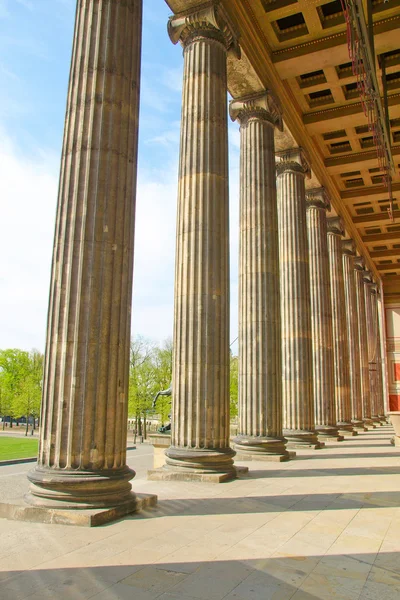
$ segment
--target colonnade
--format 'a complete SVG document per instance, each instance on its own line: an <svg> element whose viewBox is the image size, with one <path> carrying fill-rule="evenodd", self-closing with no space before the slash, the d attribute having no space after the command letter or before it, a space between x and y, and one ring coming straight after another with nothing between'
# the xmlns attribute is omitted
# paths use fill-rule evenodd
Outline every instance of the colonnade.
<svg viewBox="0 0 400 600"><path fill-rule="evenodd" d="M207 3L195 11L172 17L167 25L171 41L183 45L184 71L177 222L174 332L172 440L162 472L166 479L203 479L221 481L237 476L233 457L285 460L291 456L287 448L321 448L326 440L357 434L357 430L381 421L384 414L377 304L378 287L355 254L354 242L345 238L341 218L326 218L331 204L323 187L306 191L305 181L312 166L301 147L275 153L274 128L282 128L282 111L279 101L269 89L230 102L230 117L239 123L241 140L239 303L239 432L231 449L229 407L229 234L227 104L227 54L240 55L236 32L219 3ZM126 465L126 431L140 72L141 0L89 0L80 3L76 23L65 131L51 283L40 445L38 464L30 474L30 503L50 506L97 507L136 502L128 481L135 475Z"/></svg>

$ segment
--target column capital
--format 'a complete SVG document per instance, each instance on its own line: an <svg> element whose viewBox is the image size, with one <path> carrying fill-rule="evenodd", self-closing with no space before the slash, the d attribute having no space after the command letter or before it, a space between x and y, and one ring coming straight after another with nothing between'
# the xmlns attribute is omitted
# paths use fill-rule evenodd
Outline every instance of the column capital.
<svg viewBox="0 0 400 600"><path fill-rule="evenodd" d="M339 216L334 216L336 217L331 217L327 219L327 227L328 233L331 233L337 235L343 236L345 232L343 219Z"/></svg>
<svg viewBox="0 0 400 600"><path fill-rule="evenodd" d="M228 51L233 51L239 59L240 57L240 48L238 42L239 35L233 25L219 0L211 0L211 1L199 4L196 8L178 13L169 18L167 28L169 37L174 45L180 41L184 47L199 38L209 38L214 39L224 44Z"/></svg>
<svg viewBox="0 0 400 600"><path fill-rule="evenodd" d="M232 121L238 120L241 126L245 125L251 120L257 119L270 123L283 132L282 108L278 98L268 88L266 90L260 93L232 100L229 105L229 111Z"/></svg>
<svg viewBox="0 0 400 600"><path fill-rule="evenodd" d="M372 282L369 287L370 287L370 292L375 295L377 295L378 291L378 288L377 283L373 282Z"/></svg>
<svg viewBox="0 0 400 600"><path fill-rule="evenodd" d="M364 282L367 284L371 284L372 282L372 274L369 270L365 270L363 277Z"/></svg>
<svg viewBox="0 0 400 600"><path fill-rule="evenodd" d="M356 255L356 247L355 243L352 239L348 238L343 240L342 241L341 245L343 254L354 256Z"/></svg>
<svg viewBox="0 0 400 600"><path fill-rule="evenodd" d="M306 196L307 208L315 207L316 208L321 208L326 210L330 210L330 201L327 193L325 187L315 188L306 190Z"/></svg>
<svg viewBox="0 0 400 600"><path fill-rule="evenodd" d="M354 260L354 268L359 271L364 271L365 267L365 258L362 256L356 256Z"/></svg>
<svg viewBox="0 0 400 600"><path fill-rule="evenodd" d="M277 174L280 175L285 172L289 171L293 171L301 173L305 175L309 178L311 177L311 167L310 162L303 148L299 147L296 147L282 151L276 153L277 162L276 164Z"/></svg>

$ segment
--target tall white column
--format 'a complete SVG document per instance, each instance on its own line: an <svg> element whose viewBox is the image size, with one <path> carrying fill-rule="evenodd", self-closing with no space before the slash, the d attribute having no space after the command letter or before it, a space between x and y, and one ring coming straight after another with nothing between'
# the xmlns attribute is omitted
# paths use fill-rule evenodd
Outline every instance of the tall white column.
<svg viewBox="0 0 400 600"><path fill-rule="evenodd" d="M29 501L37 505L53 507L91 508L117 506L127 512L134 510L136 503L129 481L136 474L126 464L127 412L137 157L142 7L142 0L87 0L78 3L65 126L50 291L38 465L28 476L32 483Z"/></svg>
<svg viewBox="0 0 400 600"><path fill-rule="evenodd" d="M307 224L309 253L312 342L313 391L315 418L315 429L320 439L334 439L338 441L343 440L343 436L338 435L335 400L334 381L334 368L331 295L329 272L329 264L326 211L330 209L330 203L323 187L306 191L307 211Z"/></svg>
<svg viewBox="0 0 400 600"><path fill-rule="evenodd" d="M343 266L342 249L342 237L345 233L341 217L333 217L327 220L327 234L331 291L333 343L334 367L334 379L336 414L338 428L340 433L344 435L358 435L352 426L351 419L350 381L348 339L347 332Z"/></svg>
<svg viewBox="0 0 400 600"><path fill-rule="evenodd" d="M374 296L376 293L376 286L373 282L371 273L366 270L364 277L364 286L367 325L368 352L369 370L370 399L371 407L371 418L374 423L380 425L377 394L377 348L376 323L377 317L376 304Z"/></svg>
<svg viewBox="0 0 400 600"><path fill-rule="evenodd" d="M356 296L358 323L358 340L360 364L360 381L361 391L362 413L362 419L365 424L373 427L373 422L371 418L371 405L369 379L368 351L367 326L365 306L364 283L365 261L363 257L357 256L354 260L355 273L354 271L356 290Z"/></svg>
<svg viewBox="0 0 400 600"><path fill-rule="evenodd" d="M172 421L172 445L166 452L166 465L161 471L152 473L151 478L222 481L233 478L236 473L233 463L234 452L230 447L229 384L229 230L228 197L227 62L227 51L237 50L233 30L220 4L212 4L190 13L171 17L168 24L169 35L173 43L180 41L184 49L184 66L176 250Z"/></svg>
<svg viewBox="0 0 400 600"><path fill-rule="evenodd" d="M351 420L356 429L365 430L362 420L361 384L360 369L359 325L358 321L356 291L354 271L354 260L356 253L354 241L350 239L342 240L343 264L345 292L346 317L349 355L350 385L351 406L352 416Z"/></svg>
<svg viewBox="0 0 400 600"><path fill-rule="evenodd" d="M282 338L282 383L283 405L283 435L288 441L288 447L311 447L317 449L321 446L315 431L315 425L312 376L312 350L310 300L310 281L306 218L305 175L311 171L301 147L278 153L277 174L279 251L280 259L280 283Z"/></svg>
<svg viewBox="0 0 400 600"><path fill-rule="evenodd" d="M382 387L381 416L386 422L386 415L389 406L387 372L387 361L386 338L386 331L385 314L383 290L382 282L381 284L377 284L378 319L380 342L380 370L382 381Z"/></svg>
<svg viewBox="0 0 400 600"><path fill-rule="evenodd" d="M282 433L281 359L279 288L279 261L274 133L275 127L283 128L280 105L270 91L255 96L234 100L230 104L231 119L240 122L241 152L240 185L240 249L239 272L239 431L234 443L239 459L287 460L289 456Z"/></svg>

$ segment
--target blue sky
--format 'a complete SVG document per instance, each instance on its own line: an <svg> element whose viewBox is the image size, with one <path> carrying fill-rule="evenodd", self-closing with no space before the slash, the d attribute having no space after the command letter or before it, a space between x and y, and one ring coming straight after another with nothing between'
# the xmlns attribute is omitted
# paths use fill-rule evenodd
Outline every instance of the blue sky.
<svg viewBox="0 0 400 600"><path fill-rule="evenodd" d="M15 347L44 349L49 280L60 159L76 0L0 0L0 209L0 348ZM144 0L139 159L132 333L151 338L158 342L172 335L176 198L183 57L181 47L172 45L165 31L169 10L163 0ZM237 310L238 146L239 136L236 124L230 124L231 280L232 313L231 324L231 341L237 336Z"/></svg>

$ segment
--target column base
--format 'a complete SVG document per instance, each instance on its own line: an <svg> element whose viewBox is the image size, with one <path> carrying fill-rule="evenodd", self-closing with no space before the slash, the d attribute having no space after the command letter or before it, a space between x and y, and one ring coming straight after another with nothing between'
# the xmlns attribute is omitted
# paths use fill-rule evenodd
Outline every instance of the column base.
<svg viewBox="0 0 400 600"><path fill-rule="evenodd" d="M90 527L99 526L120 519L125 516L157 505L157 495L140 494L138 495L132 494L132 498L117 506L105 508L83 509L50 508L41 506L28 506L25 502L31 505L29 495L24 498L18 498L10 502L0 502L0 518L30 522L52 524L73 525L77 526Z"/></svg>
<svg viewBox="0 0 400 600"><path fill-rule="evenodd" d="M367 426L366 428L362 420L352 420L351 422L353 426L356 431L368 431Z"/></svg>
<svg viewBox="0 0 400 600"><path fill-rule="evenodd" d="M358 432L354 430L353 425L349 422L338 422L337 425L338 430L339 434L344 436L345 437L350 437L357 436Z"/></svg>
<svg viewBox="0 0 400 600"><path fill-rule="evenodd" d="M238 473L237 469L233 463L233 459L235 452L230 448L215 449L201 448L189 448L189 449L170 446L165 452L165 465L161 468L148 471L148 479L152 480L199 481L220 483L218 482L228 481L236 478ZM249 469L242 467L241 472Z"/></svg>
<svg viewBox="0 0 400 600"><path fill-rule="evenodd" d="M305 449L309 448L314 449L322 449L325 445L324 443L318 440L318 437L315 431L293 430L287 429L283 429L283 435L287 441L286 446L289 449Z"/></svg>
<svg viewBox="0 0 400 600"><path fill-rule="evenodd" d="M132 492L130 481L136 473L126 465L117 470L105 470L93 471L58 469L37 465L35 469L28 473L28 478L31 483L30 492L25 498L27 503L37 507L53 509L86 510L108 508L115 508L119 506L134 505L135 496Z"/></svg>
<svg viewBox="0 0 400 600"><path fill-rule="evenodd" d="M165 464L162 468L148 470L147 475L147 479L151 481L178 481L191 482L214 483L222 483L227 482L248 474L248 467L238 466L234 465L233 472L225 473L208 473L176 471L168 469L169 468Z"/></svg>
<svg viewBox="0 0 400 600"><path fill-rule="evenodd" d="M257 436L251 436L239 435L233 439L234 449L236 452L236 460L246 461L247 460L256 460L276 462L282 462L287 461L294 457L286 450L286 438L276 438Z"/></svg>
<svg viewBox="0 0 400 600"><path fill-rule="evenodd" d="M343 441L344 438L343 435L340 435L336 427L324 426L316 426L316 431L319 440L323 442L326 441Z"/></svg>
<svg viewBox="0 0 400 600"><path fill-rule="evenodd" d="M366 417L366 418L363 419L364 426L368 428L369 429L375 429L376 427L376 425L371 418Z"/></svg>
<svg viewBox="0 0 400 600"><path fill-rule="evenodd" d="M382 426L382 422L381 421L377 415L373 415L372 414L371 419L376 426L378 427Z"/></svg>

